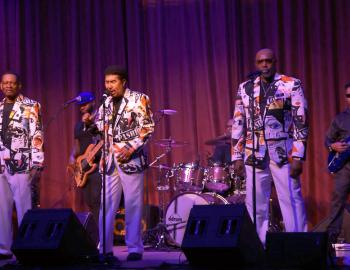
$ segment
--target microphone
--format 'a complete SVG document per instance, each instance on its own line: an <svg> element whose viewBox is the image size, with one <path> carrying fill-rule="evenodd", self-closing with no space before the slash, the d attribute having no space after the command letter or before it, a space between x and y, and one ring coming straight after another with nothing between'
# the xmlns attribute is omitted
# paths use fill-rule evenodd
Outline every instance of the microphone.
<svg viewBox="0 0 350 270"><path fill-rule="evenodd" d="M65 105L63 106L66 106L72 103L77 102L81 100L81 98L82 97L78 96L70 100L69 100L63 104Z"/></svg>
<svg viewBox="0 0 350 270"><path fill-rule="evenodd" d="M74 98L69 100L62 105L66 106L70 105L69 104L77 102L78 104L82 104L90 102L94 100L95 98L92 92L81 92L78 96Z"/></svg>
<svg viewBox="0 0 350 270"><path fill-rule="evenodd" d="M255 80L256 78L262 74L262 71L256 70L257 71L250 72L247 76L247 78L251 80Z"/></svg>
<svg viewBox="0 0 350 270"><path fill-rule="evenodd" d="M101 98L101 102L104 102L110 95L108 91L106 90L105 90Z"/></svg>

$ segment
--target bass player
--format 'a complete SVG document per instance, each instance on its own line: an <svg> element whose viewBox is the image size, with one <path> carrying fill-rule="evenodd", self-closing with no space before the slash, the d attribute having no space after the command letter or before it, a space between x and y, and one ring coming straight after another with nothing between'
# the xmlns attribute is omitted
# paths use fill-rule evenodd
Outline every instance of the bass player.
<svg viewBox="0 0 350 270"><path fill-rule="evenodd" d="M98 225L100 203L101 199L101 176L98 169L99 161L101 157L101 151L98 151L95 157L91 160L97 166L91 166L91 168L81 175L81 168L86 156L91 152L91 148L93 148L97 142L97 136L92 135L88 129L92 122L92 115L95 103L95 95L91 92L83 92L78 95L85 97L77 102L81 116L81 119L76 123L74 131L74 137L75 141L73 151L72 150L70 169L73 173L75 179L76 185L82 193L84 202L93 216L94 221ZM85 175L84 182L80 182Z"/></svg>
<svg viewBox="0 0 350 270"><path fill-rule="evenodd" d="M350 137L350 82L345 85L345 95L347 103L347 109L336 116L333 120L328 130L326 138L326 144L331 154L336 153L344 158L344 163L342 167L334 173L334 190L332 194L330 214L328 218L328 225L327 229L329 237L329 241L335 244L340 233L343 219L344 211L347 200L350 190L350 151L349 144L345 141L348 141Z"/></svg>

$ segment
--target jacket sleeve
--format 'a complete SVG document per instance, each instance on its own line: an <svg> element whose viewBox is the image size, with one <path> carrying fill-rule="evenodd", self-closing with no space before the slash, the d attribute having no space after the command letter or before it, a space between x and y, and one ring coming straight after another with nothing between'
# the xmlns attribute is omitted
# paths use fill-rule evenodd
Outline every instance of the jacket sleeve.
<svg viewBox="0 0 350 270"><path fill-rule="evenodd" d="M31 154L31 166L40 167L44 166L43 165L44 159L44 150L43 145L44 141L43 136L43 130L41 114L41 105L38 103L33 103L35 104L31 107L30 114L29 131L29 135Z"/></svg>
<svg viewBox="0 0 350 270"><path fill-rule="evenodd" d="M243 86L241 85L240 84L235 101L235 105L233 117L232 133L231 138L232 136L232 141L231 146L232 144L231 152L232 158L231 156L232 161L245 159L244 158L244 152L246 136L246 117L243 103L242 96Z"/></svg>
<svg viewBox="0 0 350 270"><path fill-rule="evenodd" d="M307 104L301 84L299 80L294 80L294 84L291 93L292 116L293 126L293 136L292 159L300 159L305 160L306 154L306 148L308 133L308 121L307 108Z"/></svg>
<svg viewBox="0 0 350 270"><path fill-rule="evenodd" d="M138 136L127 142L132 146L133 149L137 150L143 146L147 141L150 137L151 135L154 131L154 126L155 126L152 112L150 108L150 101L148 96L144 95L142 95L140 100L137 105L138 116L138 120L139 126L137 130L138 132Z"/></svg>
<svg viewBox="0 0 350 270"><path fill-rule="evenodd" d="M338 127L336 119L334 119L331 124L327 131L325 141L325 146L329 149L332 143L337 142L339 137L339 132L338 134L339 127Z"/></svg>

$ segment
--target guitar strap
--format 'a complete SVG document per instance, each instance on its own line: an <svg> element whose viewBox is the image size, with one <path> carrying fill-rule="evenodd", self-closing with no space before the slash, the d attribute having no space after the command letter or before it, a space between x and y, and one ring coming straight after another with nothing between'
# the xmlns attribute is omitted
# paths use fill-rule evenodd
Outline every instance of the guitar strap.
<svg viewBox="0 0 350 270"><path fill-rule="evenodd" d="M114 127L116 119L117 119L118 112L122 102L123 97L121 97L117 99L115 98L111 99L113 100L113 110L112 123L112 127Z"/></svg>

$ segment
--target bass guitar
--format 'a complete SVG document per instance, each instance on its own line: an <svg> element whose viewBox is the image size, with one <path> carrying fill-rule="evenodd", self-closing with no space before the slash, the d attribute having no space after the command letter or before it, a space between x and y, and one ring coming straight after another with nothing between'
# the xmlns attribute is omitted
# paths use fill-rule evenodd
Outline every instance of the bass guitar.
<svg viewBox="0 0 350 270"><path fill-rule="evenodd" d="M350 146L347 150L341 153L335 151L331 151L329 154L328 159L328 169L330 173L335 173L342 169L345 164L349 161L350 157ZM344 142L350 145L350 137L348 137Z"/></svg>
<svg viewBox="0 0 350 270"><path fill-rule="evenodd" d="M77 187L84 187L86 184L88 175L95 171L98 166L94 161L96 155L103 145L103 139L96 144L97 145L91 144L89 145L85 151L81 156L77 157L73 170L73 174Z"/></svg>

